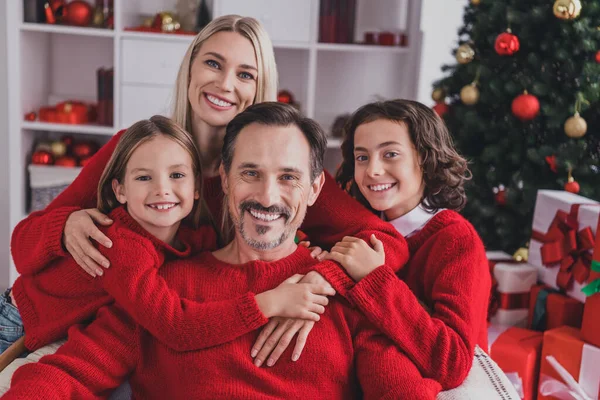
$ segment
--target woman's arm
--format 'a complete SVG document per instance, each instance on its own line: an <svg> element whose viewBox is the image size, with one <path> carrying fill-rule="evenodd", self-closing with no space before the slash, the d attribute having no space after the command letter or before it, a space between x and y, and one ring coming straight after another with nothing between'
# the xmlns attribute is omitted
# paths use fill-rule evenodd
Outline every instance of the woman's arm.
<svg viewBox="0 0 600 400"><path fill-rule="evenodd" d="M483 246L475 232L470 230L468 234L442 237L434 246L436 254L443 254L438 258L429 260L427 265L422 266L426 271L426 277L434 277L424 285L431 286L432 315L423 308L416 297L406 284L397 277L392 269L384 266L377 268L348 291L348 299L363 312L367 318L409 356L424 376L439 381L444 390L459 386L467 375L472 364L474 347L480 333L481 323L485 318L491 284Z"/></svg>
<svg viewBox="0 0 600 400"><path fill-rule="evenodd" d="M156 338L175 351L187 351L205 348L229 342L266 324L272 316L294 317L314 315L317 319L326 300L324 296L334 294L334 290L323 285L308 285L300 286L286 281L280 287L256 295L250 291L232 299L215 301L198 302L180 297L178 293L169 287L167 282L159 273L160 260L155 252L148 251L151 245L125 229L114 234L122 235L112 248L102 251L112 261L112 265L100 279L106 291L131 315L134 320L146 329ZM197 234L214 235L211 227L201 227ZM311 301L303 301L308 296ZM167 264L161 268L170 268Z"/></svg>
<svg viewBox="0 0 600 400"><path fill-rule="evenodd" d="M314 205L308 208L307 214L301 229L308 237L312 243L328 249L347 236L352 236L362 239L368 243L372 234L376 235L383 245L387 256L384 264L396 272L403 267L409 258L409 252L406 241L391 224L383 221L338 187L332 176L325 171L325 183L317 200ZM331 263L327 273L323 273L324 269L320 271L339 293L343 294L348 285L345 280L346 276L345 272L339 267L335 268L335 264Z"/></svg>
<svg viewBox="0 0 600 400"><path fill-rule="evenodd" d="M105 399L111 391L120 385L135 367L139 356L139 349L136 325L119 306L100 308L96 320L86 327L77 324L69 330L69 340L54 354L43 357L39 362L27 364L21 367L14 373L10 390L4 395L2 399L57 399Z"/></svg>
<svg viewBox="0 0 600 400"><path fill-rule="evenodd" d="M116 146L123 131L116 135L93 156L73 182L43 210L31 214L16 226L11 236L11 250L17 271L22 274L32 274L47 266L53 260L68 255L63 246L63 231L67 220L72 213L79 210L96 207L97 187L102 173Z"/></svg>

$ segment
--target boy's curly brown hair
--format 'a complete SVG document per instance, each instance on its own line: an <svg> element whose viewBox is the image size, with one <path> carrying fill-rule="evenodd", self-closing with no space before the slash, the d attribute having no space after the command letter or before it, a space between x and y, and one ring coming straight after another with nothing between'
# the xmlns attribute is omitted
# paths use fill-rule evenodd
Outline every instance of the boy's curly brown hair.
<svg viewBox="0 0 600 400"><path fill-rule="evenodd" d="M355 131L360 125L380 119L384 119L406 124L412 142L419 156L419 162L423 172L424 192L421 201L422 208L432 211L443 208L459 211L466 205L466 197L464 187L465 181L471 179L471 174L468 168L466 160L458 154L454 147L451 137L443 121L433 110L418 102L403 99L370 103L359 108L350 118L344 127L344 139L341 147L342 151L343 161L336 174L336 180L340 186L366 206L371 207L360 191L354 181L355 164L354 157L354 141Z"/></svg>

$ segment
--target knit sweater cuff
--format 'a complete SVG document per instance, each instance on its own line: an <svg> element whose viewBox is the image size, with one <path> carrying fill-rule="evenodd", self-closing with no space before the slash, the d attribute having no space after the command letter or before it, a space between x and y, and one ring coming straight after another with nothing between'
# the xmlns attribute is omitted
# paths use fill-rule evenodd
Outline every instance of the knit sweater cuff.
<svg viewBox="0 0 600 400"><path fill-rule="evenodd" d="M78 207L61 207L49 212L47 216L48 220L53 221L47 225L47 243L45 251L49 258L63 257L68 254L63 247L62 242L63 234L67 219L74 212L82 209Z"/></svg>
<svg viewBox="0 0 600 400"><path fill-rule="evenodd" d="M262 312L259 308L255 298L255 294L250 292L240 297L237 307L238 313L242 322L246 326L249 331L257 329L266 324L269 320Z"/></svg>
<svg viewBox="0 0 600 400"><path fill-rule="evenodd" d="M323 261L315 266L315 270L321 274L332 286L339 294L345 297L350 290L356 285L355 281L351 278L341 266L332 261Z"/></svg>
<svg viewBox="0 0 600 400"><path fill-rule="evenodd" d="M25 290L22 278L15 280L12 290L12 293L18 306L18 310L22 320L24 328L28 331L25 337L25 345L28 350L33 351L40 347L40 341L37 339L36 330L39 320L31 301L25 292Z"/></svg>
<svg viewBox="0 0 600 400"><path fill-rule="evenodd" d="M377 302L384 292L383 288L397 278L394 272L390 267L383 265L374 270L356 284L348 293L348 297L354 304L364 304L373 302Z"/></svg>

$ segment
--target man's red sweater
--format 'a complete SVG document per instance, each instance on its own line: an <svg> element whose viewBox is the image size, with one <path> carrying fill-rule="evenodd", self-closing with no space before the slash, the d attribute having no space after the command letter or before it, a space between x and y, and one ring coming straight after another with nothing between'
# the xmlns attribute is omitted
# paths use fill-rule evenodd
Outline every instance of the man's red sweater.
<svg viewBox="0 0 600 400"><path fill-rule="evenodd" d="M397 276L390 267L380 266L355 285L349 278L334 282L333 286L363 312L369 320L409 356L424 376L438 381L444 390L459 386L464 381L472 365L475 345L487 350L487 327L486 316L491 283L484 246L472 225L456 212L447 210L438 213L419 231L407 239L412 258ZM420 305L418 299L423 300L432 311L431 315Z"/></svg>
<svg viewBox="0 0 600 400"><path fill-rule="evenodd" d="M70 214L77 210L96 207L97 186L101 175L110 158L123 131L116 135L93 156L70 186L66 189L44 210L32 213L15 227L11 240L11 250L17 271L21 274L32 274L44 268L52 261L67 255L62 245L63 228ZM311 240L313 245L329 248L346 236L356 236L368 241L371 234L375 232L387 251L386 264L395 270L400 269L408 260L409 255L407 243L394 227L376 217L337 186L333 178L327 172L325 184L315 204L308 208L307 214L301 229ZM219 177L204 179L203 196L216 221L220 221L223 196ZM335 278L343 279L342 274Z"/></svg>
<svg viewBox="0 0 600 400"><path fill-rule="evenodd" d="M291 361L292 348L288 348L275 366L260 368L254 366L250 350L259 333L258 329L248 331L221 345L197 351L177 352L170 349L132 321L123 310L116 306L101 309L96 320L86 328L75 326L69 331L69 340L57 353L22 367L14 375L12 386L4 399L28 399L103 398L129 375L134 399L179 399L186 398L209 399L361 399L407 399L434 399L441 386L431 379L424 379L406 355L373 327L369 321L339 296L332 299L321 319L314 327L302 356L297 362ZM184 297L200 302L217 302L241 296L248 292L256 293L272 289L292 274L338 267L328 261L317 265L307 248L298 247L296 251L284 259L274 262L254 261L239 265L226 264L207 252L189 259L170 262L158 271L171 287ZM231 321L230 329L239 331L237 325L248 321ZM264 321L249 321L247 325L262 324Z"/></svg>
<svg viewBox="0 0 600 400"><path fill-rule="evenodd" d="M244 293L225 301L209 303L198 303L180 297L177 292L169 288L166 282L158 273L159 268L169 260L189 257L193 253L216 248L216 236L212 228L207 226L194 230L181 226L177 235L183 249L178 250L158 240L139 225L123 208L119 207L109 214L114 222L109 228L100 228L113 239L113 246L109 249L101 248L102 252L113 262L102 277L93 278L78 267L71 257L58 258L44 269L35 274L21 275L15 282L13 290L26 333L25 338L28 349L33 350L66 336L69 326L92 319L100 307L111 303L115 300L141 325L174 350L184 351L208 347L223 343L240 334L255 329L267 321L259 309L252 293Z"/></svg>

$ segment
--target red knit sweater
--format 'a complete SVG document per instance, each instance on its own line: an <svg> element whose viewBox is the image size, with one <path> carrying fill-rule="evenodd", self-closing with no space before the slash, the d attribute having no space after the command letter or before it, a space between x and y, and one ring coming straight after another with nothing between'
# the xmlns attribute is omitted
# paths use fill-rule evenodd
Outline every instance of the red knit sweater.
<svg viewBox="0 0 600 400"><path fill-rule="evenodd" d="M260 330L250 328L266 321L259 319L234 322L230 328L239 332L237 337L221 345L197 351L177 352L170 349L132 321L122 309L115 307L101 309L96 320L86 328L75 326L69 331L69 340L57 353L22 367L14 375L11 388L4 399L31 399L102 398L128 376L136 399L318 399L362 399L361 388L365 399L433 399L440 388L437 382L422 377L412 362L360 314L339 296L332 299L321 319L314 327L302 356L297 362L291 361L292 348L288 348L275 367L255 368L249 352ZM239 265L232 265L219 261L210 253L204 253L191 259L174 261L160 269L160 273L174 290L187 298L204 302L221 301L241 296L248 292L258 293L275 287L293 273L305 273L314 268L316 262L305 248L299 247L294 253L276 262L254 261ZM320 268L332 268L332 262L324 262ZM248 330L242 333L236 325L242 325Z"/></svg>
<svg viewBox="0 0 600 400"><path fill-rule="evenodd" d="M412 359L423 375L439 382L445 390L458 386L464 381L472 365L475 344L487 350L487 329L486 314L491 284L484 247L472 225L456 212L446 210L437 214L418 232L408 238L411 257L407 265L398 276L388 267L382 265L356 284L340 275L335 276L333 286L363 312L369 320L390 338ZM431 315L420 305L417 299L424 301L432 311Z"/></svg>
<svg viewBox="0 0 600 400"><path fill-rule="evenodd" d="M181 298L165 281L158 273L158 269L165 261L187 257L202 250L216 248L216 235L210 227L201 227L197 231L181 226L177 236L184 249L178 250L160 241L143 229L123 208L119 207L109 214L114 222L109 228L100 228L113 238L113 247L100 250L114 262L102 277L93 278L76 265L72 257L58 259L36 274L21 275L15 282L14 293L26 333L26 346L33 350L65 336L70 326L91 319L99 308L116 300L137 322L174 350L183 351L213 346L229 340L239 334L234 328L239 320L255 321L255 325L245 324L253 329L266 322L251 293L245 293L222 302L200 303Z"/></svg>
<svg viewBox="0 0 600 400"><path fill-rule="evenodd" d="M97 185L123 131L116 135L92 157L72 184L65 190L44 210L32 213L15 227L11 241L11 250L17 271L22 274L30 274L42 269L55 259L67 255L62 246L63 229L69 215L76 210L96 207ZM396 271L408 261L408 247L403 237L389 224L380 220L338 187L332 177L327 172L325 184L315 204L309 208L301 229L310 237L313 243L326 247L330 247L347 235L356 236L368 241L371 234L376 233L386 249L395 249L389 252L385 263ZM223 194L219 177L204 179L203 195L216 221L220 221Z"/></svg>

